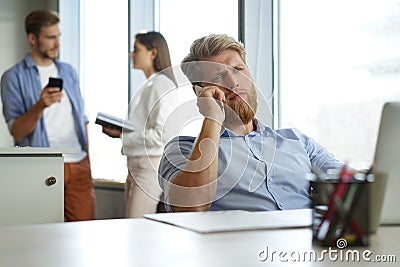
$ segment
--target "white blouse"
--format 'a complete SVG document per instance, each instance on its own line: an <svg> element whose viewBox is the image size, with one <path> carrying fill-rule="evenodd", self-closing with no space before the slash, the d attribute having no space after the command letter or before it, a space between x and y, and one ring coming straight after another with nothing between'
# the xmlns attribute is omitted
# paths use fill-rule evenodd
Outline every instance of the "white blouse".
<svg viewBox="0 0 400 267"><path fill-rule="evenodd" d="M178 135L179 128L174 117L179 116L178 111L178 100L177 87L173 81L165 75L160 73L155 73L145 81L131 101L130 106L131 111L128 119L129 123L134 125L136 131L131 131L123 130L122 137L123 144L122 153L128 157L151 156L161 156L163 151L163 147L169 140Z"/></svg>

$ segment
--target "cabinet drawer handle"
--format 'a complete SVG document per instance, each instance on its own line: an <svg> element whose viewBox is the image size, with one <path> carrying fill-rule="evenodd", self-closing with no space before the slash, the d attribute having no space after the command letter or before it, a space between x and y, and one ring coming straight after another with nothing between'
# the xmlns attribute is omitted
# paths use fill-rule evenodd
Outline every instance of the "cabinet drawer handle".
<svg viewBox="0 0 400 267"><path fill-rule="evenodd" d="M51 186L55 184L56 184L56 178L52 176L48 178L45 180L45 182L47 186Z"/></svg>

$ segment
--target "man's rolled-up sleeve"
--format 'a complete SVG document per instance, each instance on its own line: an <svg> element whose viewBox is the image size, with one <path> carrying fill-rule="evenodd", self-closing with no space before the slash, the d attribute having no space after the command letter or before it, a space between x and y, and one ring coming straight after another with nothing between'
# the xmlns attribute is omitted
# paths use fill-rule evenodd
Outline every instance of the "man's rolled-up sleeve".
<svg viewBox="0 0 400 267"><path fill-rule="evenodd" d="M168 186L177 174L183 169L192 150L195 141L195 137L180 136L182 137L176 137L167 143L164 149L163 155L161 159L158 171L158 177L160 186L164 192L164 200L165 206L167 211L172 212L169 202Z"/></svg>

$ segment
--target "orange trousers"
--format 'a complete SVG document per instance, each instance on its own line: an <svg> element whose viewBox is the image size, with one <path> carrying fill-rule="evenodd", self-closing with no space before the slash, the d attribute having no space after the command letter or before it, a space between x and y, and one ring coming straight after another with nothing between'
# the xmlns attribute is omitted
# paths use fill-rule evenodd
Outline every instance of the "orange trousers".
<svg viewBox="0 0 400 267"><path fill-rule="evenodd" d="M78 163L64 163L64 213L65 221L69 222L72 221L93 220L95 216L95 203L94 188L91 173L89 157L87 157Z"/></svg>

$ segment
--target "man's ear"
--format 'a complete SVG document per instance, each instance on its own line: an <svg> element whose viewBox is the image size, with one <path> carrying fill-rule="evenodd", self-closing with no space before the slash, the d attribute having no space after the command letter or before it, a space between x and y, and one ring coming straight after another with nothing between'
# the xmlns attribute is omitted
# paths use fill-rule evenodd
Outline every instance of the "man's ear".
<svg viewBox="0 0 400 267"><path fill-rule="evenodd" d="M32 45L36 44L37 40L37 36L36 38L35 34L31 33L29 33L27 37L28 39L28 43L29 41L30 45Z"/></svg>

